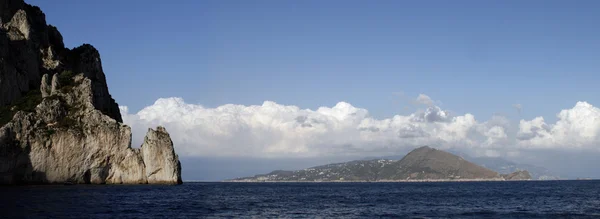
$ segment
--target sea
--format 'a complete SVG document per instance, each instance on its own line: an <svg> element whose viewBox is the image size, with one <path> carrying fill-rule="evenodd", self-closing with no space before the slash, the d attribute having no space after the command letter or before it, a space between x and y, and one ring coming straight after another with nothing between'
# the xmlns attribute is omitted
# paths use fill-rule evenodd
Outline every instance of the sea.
<svg viewBox="0 0 600 219"><path fill-rule="evenodd" d="M600 218L600 181L591 180L590 181L517 181L493 182L459 182L343 183L242 183L210 182L186 183L176 186L152 185L57 185L35 186L0 187L0 218Z"/></svg>

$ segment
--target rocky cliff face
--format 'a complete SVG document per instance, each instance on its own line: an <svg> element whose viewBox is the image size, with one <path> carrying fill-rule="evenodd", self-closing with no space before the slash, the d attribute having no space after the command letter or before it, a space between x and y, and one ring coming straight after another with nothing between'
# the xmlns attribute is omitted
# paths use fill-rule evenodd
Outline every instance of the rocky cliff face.
<svg viewBox="0 0 600 219"><path fill-rule="evenodd" d="M131 148L131 130L127 125L121 124L122 120L117 104L109 94L98 51L92 46L86 44L71 50L63 47L62 37L56 28L46 24L44 15L39 8L26 4L21 0L0 0L0 184L35 184L71 182L75 183L112 184L129 184L150 183L177 184L181 183L181 167L169 135L164 128L149 129L143 145L139 148Z"/></svg>
<svg viewBox="0 0 600 219"><path fill-rule="evenodd" d="M46 24L44 13L37 7L29 5L20 0L0 0L0 7L0 60L0 102L0 106L10 105L29 91L38 89L43 75L50 74L50 75L68 70L78 73L82 73L92 81L93 91L93 103L96 108L117 121L123 122L116 101L110 96L98 51L91 45L85 44L72 50L64 47L62 36L56 27Z"/></svg>
<svg viewBox="0 0 600 219"><path fill-rule="evenodd" d="M0 75L0 106L10 104L22 96L23 94L32 89L36 89L39 85L42 74L52 71L60 67L60 56L65 56L66 50L62 42L62 37L55 27L50 26L46 24L44 15L39 8L26 4L21 0L1 0L0 5L0 70L3 72Z"/></svg>
<svg viewBox="0 0 600 219"><path fill-rule="evenodd" d="M181 183L181 178L180 174L181 170L181 166L177 156L174 152L173 148L173 144L168 133L164 127L158 127L156 131L151 129L149 129L141 148L141 154L144 161L146 175L148 183L171 183L176 182Z"/></svg>

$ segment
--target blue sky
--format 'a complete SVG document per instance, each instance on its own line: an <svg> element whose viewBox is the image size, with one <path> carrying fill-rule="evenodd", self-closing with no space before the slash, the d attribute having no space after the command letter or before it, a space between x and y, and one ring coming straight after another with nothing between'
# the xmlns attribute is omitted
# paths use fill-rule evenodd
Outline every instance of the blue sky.
<svg viewBox="0 0 600 219"><path fill-rule="evenodd" d="M266 100L307 108L333 105L341 100L369 110L373 116L380 118L411 111L403 108L407 103L398 100L393 92L403 92L412 97L422 92L443 103L444 108L460 113L474 113L478 119L486 119L495 113L504 113L514 118L518 117L512 105L518 103L524 105L523 117L529 119L540 115L553 120L558 110L572 107L576 101L600 102L597 72L600 67L600 30L595 27L600 19L600 2L594 1L417 1L383 1L367 4L362 1L252 1L178 1L170 4L165 1L82 1L72 0L54 1L30 0L29 3L40 6L46 14L48 22L59 27L69 47L89 42L100 50L112 94L121 105L126 105L135 111L153 103L159 97L181 96L188 102L214 107L225 103L260 104Z"/></svg>
<svg viewBox="0 0 600 219"><path fill-rule="evenodd" d="M500 157L560 169L568 166L587 171L583 176L600 176L597 171L586 167L597 166L595 159L578 159L600 155L600 89L598 72L600 68L600 1L282 1L173 1L131 0L127 1L29 0L28 3L40 6L45 13L48 23L58 26L69 48L88 42L99 49L111 93L122 107L125 122L132 126L134 145L139 145L145 131L149 126L164 125L170 131L177 152L188 164L191 180L209 170L195 168L194 162L224 168L233 161L246 164L245 176L271 169L303 167L354 158L397 155L424 144L440 148L466 152L476 156ZM239 171L229 167L218 173ZM418 95L425 101L415 104ZM519 114L515 104L523 106ZM222 179L222 175L206 179Z"/></svg>

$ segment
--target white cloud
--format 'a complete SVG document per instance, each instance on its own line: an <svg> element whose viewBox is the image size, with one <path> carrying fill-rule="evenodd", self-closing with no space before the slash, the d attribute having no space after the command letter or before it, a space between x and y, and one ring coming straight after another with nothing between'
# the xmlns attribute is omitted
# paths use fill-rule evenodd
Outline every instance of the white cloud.
<svg viewBox="0 0 600 219"><path fill-rule="evenodd" d="M485 122L478 121L473 114L453 115L437 106L432 105L408 115L396 115L390 118L378 119L371 117L366 109L357 108L346 102L340 102L332 107L320 107L315 110L307 109L266 101L261 105L240 105L228 104L213 108L187 103L181 98L161 98L151 105L134 114L125 106L120 107L125 123L131 126L136 140L140 141L147 128L159 125L167 127L179 153L184 156L271 157L371 156L389 155L424 145L428 145L443 149L452 149L483 156L518 156L522 150L543 149L597 148L600 138L600 109L585 102L579 102L571 109L560 111L556 124L547 124L542 116L528 121L522 119L517 127L513 129L509 120L501 116L494 116ZM142 142L133 142L136 146Z"/></svg>
<svg viewBox="0 0 600 219"><path fill-rule="evenodd" d="M557 114L558 121L554 124L547 124L542 116L529 121L523 120L520 121L519 130L516 137L519 145L530 148L568 148L591 149L597 149L600 138L600 109L593 106L586 102L579 102L571 109L566 109Z"/></svg>
<svg viewBox="0 0 600 219"><path fill-rule="evenodd" d="M168 129L179 153L189 156L235 156L258 157L280 157L293 156L310 157L340 155L379 155L383 153L409 149L424 145L430 145L442 148L463 147L474 147L483 142L494 142L503 137L504 127L497 126L489 127L484 123L480 123L470 114L452 117L449 113L434 105L406 116L398 115L381 120L371 117L366 109L357 108L346 102L340 102L332 107L320 107L316 110L302 109L296 106L288 106L266 101L261 105L248 106L228 104L213 108L207 108L200 105L186 103L180 98L161 98L151 105L134 114L130 114L126 106L120 107L125 123L131 125L134 135L142 135L149 126L164 125ZM133 142L137 145L142 142Z"/></svg>
<svg viewBox="0 0 600 219"><path fill-rule="evenodd" d="M426 110L415 113L412 117L413 121L422 122L447 122L451 119L449 113L449 112L443 110L437 106L431 106L426 109Z"/></svg>

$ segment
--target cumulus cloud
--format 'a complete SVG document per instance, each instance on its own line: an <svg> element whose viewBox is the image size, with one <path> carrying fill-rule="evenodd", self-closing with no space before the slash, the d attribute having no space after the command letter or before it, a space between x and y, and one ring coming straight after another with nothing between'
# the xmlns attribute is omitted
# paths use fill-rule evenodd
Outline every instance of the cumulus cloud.
<svg viewBox="0 0 600 219"><path fill-rule="evenodd" d="M537 117L529 121L521 120L519 126L519 131L516 137L519 145L530 148L560 148L597 149L600 138L600 109L593 106L586 102L578 102L573 108L563 110L557 114L558 121L554 124L547 124L543 117Z"/></svg>
<svg viewBox="0 0 600 219"><path fill-rule="evenodd" d="M435 106L431 106L426 109L426 110L415 113L412 117L413 121L422 122L447 122L451 119L449 115L449 112L443 110L439 107Z"/></svg>
<svg viewBox="0 0 600 219"><path fill-rule="evenodd" d="M228 104L213 108L187 103L181 98L160 98L153 104L136 113L130 113L127 107L121 107L124 122L132 127L134 135L141 137L148 127L163 125L168 129L179 153L188 156L234 156L257 157L311 157L341 155L380 155L386 152L404 151L421 145L430 145L442 148L463 147L474 147L483 143L492 145L506 138L503 126L491 126L487 123L478 122L472 114L453 116L439 107L433 105L408 115L396 115L390 118L378 119L371 117L366 109L357 108L346 102L340 102L332 107L320 107L316 110L302 109L296 106L283 105L267 100L261 105L240 105ZM137 145L142 142L133 142Z"/></svg>
<svg viewBox="0 0 600 219"><path fill-rule="evenodd" d="M355 107L349 103L340 102L331 107L320 107L316 109L302 109L296 106L279 104L271 101L266 101L261 105L241 105L229 104L212 108L186 102L181 98L160 98L153 104L136 113L130 112L126 105L120 108L125 123L130 125L134 134L134 144L139 145L147 128L162 125L168 129L179 153L184 156L261 157L309 157L332 156L379 156L403 152L422 145L428 145L443 149L449 149L467 151L479 156L519 156L521 150L578 148L595 149L600 142L600 110L586 102L579 102L571 109L562 110L557 116L559 120L553 124L548 124L543 117L520 121L517 127L511 127L511 122L505 117L496 115L486 121L478 121L473 114L454 115L436 105L429 105L411 114L379 119L370 116L368 110Z"/></svg>

